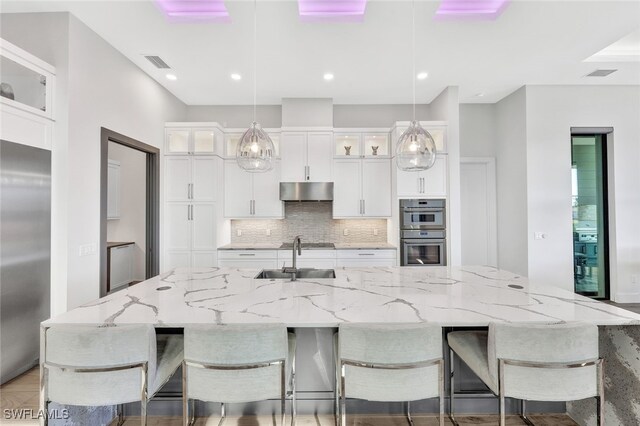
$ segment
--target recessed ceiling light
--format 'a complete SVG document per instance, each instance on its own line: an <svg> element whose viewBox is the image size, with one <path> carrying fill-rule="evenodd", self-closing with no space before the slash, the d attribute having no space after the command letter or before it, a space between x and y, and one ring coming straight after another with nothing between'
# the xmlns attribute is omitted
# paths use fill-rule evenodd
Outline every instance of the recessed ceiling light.
<svg viewBox="0 0 640 426"><path fill-rule="evenodd" d="M586 75L586 77L605 77L617 71L617 69L598 69Z"/></svg>
<svg viewBox="0 0 640 426"><path fill-rule="evenodd" d="M174 74L168 73L170 74L166 74L166 78L169 80L173 81L177 80L177 76Z"/></svg>
<svg viewBox="0 0 640 426"><path fill-rule="evenodd" d="M330 73L325 73L323 77L325 80L330 81L334 79L334 74Z"/></svg>
<svg viewBox="0 0 640 426"><path fill-rule="evenodd" d="M428 77L428 73L426 72L421 72L417 74L417 79L422 80L426 79Z"/></svg>
<svg viewBox="0 0 640 426"><path fill-rule="evenodd" d="M485 95L485 93L481 92L476 94L475 93L475 97L484 97Z"/></svg>
<svg viewBox="0 0 640 426"><path fill-rule="evenodd" d="M240 81L242 78L242 76L240 74L236 73L232 73L230 76L232 80L236 81Z"/></svg>

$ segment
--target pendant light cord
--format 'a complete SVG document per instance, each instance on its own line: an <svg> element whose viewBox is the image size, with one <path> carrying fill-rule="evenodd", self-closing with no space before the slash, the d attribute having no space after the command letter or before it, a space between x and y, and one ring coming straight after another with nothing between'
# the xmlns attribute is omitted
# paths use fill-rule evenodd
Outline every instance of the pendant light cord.
<svg viewBox="0 0 640 426"><path fill-rule="evenodd" d="M254 90L253 97L253 122L256 122L257 88L257 0L254 0L254 60L254 83L253 92Z"/></svg>
<svg viewBox="0 0 640 426"><path fill-rule="evenodd" d="M413 101L413 121L417 120L416 119L416 76L415 53L415 0L412 0L412 62L413 66L412 73L412 79Z"/></svg>

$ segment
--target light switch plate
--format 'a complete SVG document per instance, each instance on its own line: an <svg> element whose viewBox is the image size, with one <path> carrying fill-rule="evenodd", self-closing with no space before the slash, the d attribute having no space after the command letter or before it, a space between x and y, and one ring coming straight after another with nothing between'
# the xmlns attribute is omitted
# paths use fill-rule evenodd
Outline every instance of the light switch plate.
<svg viewBox="0 0 640 426"><path fill-rule="evenodd" d="M349 234L349 230L345 228L343 231L343 235L345 236L348 236Z"/></svg>
<svg viewBox="0 0 640 426"><path fill-rule="evenodd" d="M376 228L373 229L373 234L374 236L378 236L378 229Z"/></svg>
<svg viewBox="0 0 640 426"><path fill-rule="evenodd" d="M97 251L97 244L95 243L91 243L89 244L80 245L79 248L79 256L87 256L95 254Z"/></svg>
<svg viewBox="0 0 640 426"><path fill-rule="evenodd" d="M242 236L242 231L241 229L237 229L237 233L236 231L238 237Z"/></svg>
<svg viewBox="0 0 640 426"><path fill-rule="evenodd" d="M271 236L271 229L266 229L266 234L267 236Z"/></svg>
<svg viewBox="0 0 640 426"><path fill-rule="evenodd" d="M534 232L534 239L537 240L542 240L546 239L547 234L543 232Z"/></svg>

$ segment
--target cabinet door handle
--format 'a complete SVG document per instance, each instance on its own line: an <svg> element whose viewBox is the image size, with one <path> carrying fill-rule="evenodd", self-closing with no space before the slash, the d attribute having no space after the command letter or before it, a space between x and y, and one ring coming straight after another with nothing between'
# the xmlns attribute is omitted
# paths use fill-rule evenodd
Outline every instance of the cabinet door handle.
<svg viewBox="0 0 640 426"><path fill-rule="evenodd" d="M362 201L362 214L365 214L366 212L366 206L364 198Z"/></svg>
<svg viewBox="0 0 640 426"><path fill-rule="evenodd" d="M255 256L255 254L240 253L239 256Z"/></svg>
<svg viewBox="0 0 640 426"><path fill-rule="evenodd" d="M255 207L255 200L252 200L253 206L253 215L255 215L255 210L256 212Z"/></svg>
<svg viewBox="0 0 640 426"><path fill-rule="evenodd" d="M421 182L421 193L425 193L425 185L424 178L420 178Z"/></svg>
<svg viewBox="0 0 640 426"><path fill-rule="evenodd" d="M357 255L362 256L373 256L376 254L372 253L360 253Z"/></svg>
<svg viewBox="0 0 640 426"><path fill-rule="evenodd" d="M190 194L190 198L193 199L194 197L194 185L192 182L190 185L191 190Z"/></svg>

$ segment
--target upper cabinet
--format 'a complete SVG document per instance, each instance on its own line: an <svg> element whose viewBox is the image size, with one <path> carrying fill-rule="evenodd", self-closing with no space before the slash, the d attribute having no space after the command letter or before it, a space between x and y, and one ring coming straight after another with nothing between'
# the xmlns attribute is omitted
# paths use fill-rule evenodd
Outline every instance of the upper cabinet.
<svg viewBox="0 0 640 426"><path fill-rule="evenodd" d="M425 171L418 172L397 170L397 195L400 197L415 197L419 198L442 197L447 197L448 167L448 156L444 155L438 155L433 167Z"/></svg>
<svg viewBox="0 0 640 426"><path fill-rule="evenodd" d="M334 157L339 158L387 158L391 156L391 151L389 141L389 132L382 129L370 131L360 131L357 129L338 129L334 135Z"/></svg>
<svg viewBox="0 0 640 426"><path fill-rule="evenodd" d="M281 181L286 182L326 182L333 181L332 167L333 153L333 136L332 132L295 132L283 131L281 135L280 146L282 165Z"/></svg>
<svg viewBox="0 0 640 426"><path fill-rule="evenodd" d="M222 143L224 139L224 135L222 131L216 123L189 123L192 127L185 127L184 124L174 123L167 123L164 155L221 155Z"/></svg>
<svg viewBox="0 0 640 426"><path fill-rule="evenodd" d="M334 170L335 182L334 189L333 218L352 218L391 217L391 172L389 159L342 159L334 159Z"/></svg>
<svg viewBox="0 0 640 426"><path fill-rule="evenodd" d="M119 219L120 215L120 169L121 165L119 161L108 159L107 184L107 220Z"/></svg>
<svg viewBox="0 0 640 426"><path fill-rule="evenodd" d="M165 160L165 201L171 202L176 201L194 201L211 202L217 200L217 174L219 158L211 157L168 156Z"/></svg>
<svg viewBox="0 0 640 426"><path fill-rule="evenodd" d="M55 68L43 61L5 40L0 39L0 68L2 72L2 80L0 88L0 103L50 119L54 119L53 110L53 98L55 79Z"/></svg>
<svg viewBox="0 0 640 426"><path fill-rule="evenodd" d="M224 163L224 217L233 219L246 218L283 218L283 204L279 197L280 167L280 160L275 160L273 170L262 173L251 173L241 169L235 159L226 159Z"/></svg>

